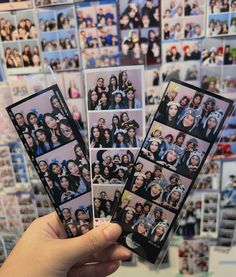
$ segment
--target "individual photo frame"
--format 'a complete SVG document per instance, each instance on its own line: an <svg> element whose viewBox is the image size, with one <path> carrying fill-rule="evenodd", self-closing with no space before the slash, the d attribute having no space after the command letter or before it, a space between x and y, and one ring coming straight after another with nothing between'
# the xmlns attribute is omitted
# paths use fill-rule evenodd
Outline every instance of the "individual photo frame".
<svg viewBox="0 0 236 277"><path fill-rule="evenodd" d="M87 103L87 107L89 111L108 110L120 110L127 109L131 110L136 109L142 109L144 106L144 86L143 82L144 78L143 66L131 66L129 67L119 67L112 69L112 73L110 68L99 70L89 70L85 71L85 87ZM104 104L101 100L101 96L104 91L107 96L107 100ZM95 100L95 94L97 94L97 101L91 100L93 96ZM117 98L121 98L119 102Z"/></svg>
<svg viewBox="0 0 236 277"><path fill-rule="evenodd" d="M39 46L39 42L37 32L37 27L35 14L34 10L26 10L22 11L18 11L14 13L7 12L2 14L2 26L1 37L4 57L6 65L6 71L7 75L18 74L37 73L42 71L41 56L41 51Z"/></svg>
<svg viewBox="0 0 236 277"><path fill-rule="evenodd" d="M0 161L1 165L2 165L0 170L1 180L1 190L6 194L15 193L17 192L16 183L16 177L14 173L14 170L11 158L10 151L8 146L1 146L0 149Z"/></svg>
<svg viewBox="0 0 236 277"><path fill-rule="evenodd" d="M221 1L214 1L208 0L207 3L208 6L207 11L207 25L206 36L209 37L215 37L226 36L235 34L235 28L236 24L235 15L235 5L234 1L229 0Z"/></svg>
<svg viewBox="0 0 236 277"><path fill-rule="evenodd" d="M145 132L144 130L145 122L143 118L144 114L141 110L133 110L135 111L119 112L110 111L96 112L90 112L88 115L88 126L90 146L91 149L96 148L121 148L119 149L128 148L138 148L141 146ZM120 127L116 128L115 124L117 124L120 123Z"/></svg>
<svg viewBox="0 0 236 277"><path fill-rule="evenodd" d="M120 1L120 19L121 39L122 37L121 46L121 50L122 50L120 63L123 65L132 64L144 64L146 60L148 65L159 63L161 62L160 39L160 3L158 0L150 1L144 1L146 0L132 2L125 0Z"/></svg>
<svg viewBox="0 0 236 277"><path fill-rule="evenodd" d="M219 217L220 201L220 194L217 192L213 193L203 193L202 196L202 205L201 226L201 236L204 237L208 237L217 238L218 234Z"/></svg>
<svg viewBox="0 0 236 277"><path fill-rule="evenodd" d="M172 222L174 218L174 214L167 210L162 208L159 206L150 202L145 199L134 194L124 189L121 199L120 203L113 218L115 222L119 222L123 230L122 235L117 241L134 252L140 256L154 263L164 241L170 231L170 227Z"/></svg>
<svg viewBox="0 0 236 277"><path fill-rule="evenodd" d="M164 91L161 103L157 109L149 128L147 135L137 157L131 173L126 183L124 191L122 195L122 200L126 193L134 194L136 197L140 197L137 192L144 182L145 178L140 176L133 192L131 186L137 165L142 168L139 164L139 157L156 164L162 166L172 172L190 179L188 192L184 196L183 206L195 181L200 170L210 151L219 132L231 110L232 104L231 100L217 96L215 99L213 94L209 92L185 83L170 79ZM209 139L202 137L201 131L201 137L193 134L187 130L187 125L184 129L180 129L169 122L162 122L161 117L163 105L166 97L172 98L166 101L170 106L174 103L178 102L178 96L181 101L184 95L189 99L183 102L196 106L192 109L196 112L201 102L200 98L206 97L204 101L205 105L210 101L221 103L220 106L225 105L224 110L227 110L220 123L216 136ZM122 219L114 215L111 221L119 223L123 228L123 231L119 241L121 243L137 253L137 248L141 247L141 251L137 254L147 258L150 262L154 263L164 245L167 246L165 239L157 251L151 249L146 239L141 239L132 235L132 230L126 231L122 223ZM190 237L195 235L195 225L198 225L198 232L200 232L200 226L201 218L196 216L195 222L191 221L191 215L193 214L194 206L192 200L186 211L185 219L188 224L188 230L185 234ZM186 163L191 172L188 175L184 169L178 171L177 167L184 161L178 161L178 158L186 159L186 153L188 157ZM165 134L167 134L167 138L166 142L169 144L163 154L160 162L158 162L158 157L159 153L162 149ZM181 209L174 215L172 223L168 228L167 232L171 230L175 221L178 217ZM150 202L150 198L142 194L142 198L146 201ZM157 195L161 190L161 186L159 181L157 190ZM168 110L168 105L163 108L165 115ZM184 151L181 151L181 145L182 147L186 138L186 145L183 147ZM175 104L176 108L175 115L178 111L179 104ZM200 96L199 100L197 105L195 96ZM175 136L169 132L171 129L175 132ZM180 118L184 119L185 110ZM190 153L187 154L187 149L189 149ZM205 122L205 127L209 118ZM181 89L176 88L180 85ZM170 162L169 155L172 157ZM201 209L201 199L200 204L199 208ZM203 119L203 113L200 118ZM181 138L177 140L177 136ZM166 159L168 155L168 159L166 163ZM168 119L170 121L171 115Z"/></svg>
<svg viewBox="0 0 236 277"><path fill-rule="evenodd" d="M82 194L86 193L91 190L91 179L89 170L89 166L84 157L82 158L79 156L82 155L82 151L77 141L73 141L65 145L46 154L42 155L36 159L40 173L43 177L51 193L51 195L55 202L58 206L67 201L73 199ZM80 155L76 154L79 153Z"/></svg>
<svg viewBox="0 0 236 277"><path fill-rule="evenodd" d="M115 0L110 0L107 1L80 2L75 5L76 11L78 31L79 40L80 44L80 50L82 53L82 60L83 68L91 68L100 67L115 66L119 65L119 41L117 21L117 5Z"/></svg>
<svg viewBox="0 0 236 277"><path fill-rule="evenodd" d="M172 40L191 39L202 38L205 34L205 0L197 0L199 1L187 0L188 1L181 0L175 1L169 0L162 4L162 17L163 21L162 28L162 40Z"/></svg>
<svg viewBox="0 0 236 277"><path fill-rule="evenodd" d="M34 0L34 3L36 8L43 7L58 5L66 4L70 4L74 2L74 0Z"/></svg>
<svg viewBox="0 0 236 277"><path fill-rule="evenodd" d="M223 250L227 252L229 252L232 246L236 228L236 220L234 210L235 209L222 209L220 214L219 229L218 237L216 247L216 249Z"/></svg>
<svg viewBox="0 0 236 277"><path fill-rule="evenodd" d="M221 193L221 206L224 207L235 207L236 203L235 197L236 189L235 177L234 172L232 166L236 165L234 161L228 161L224 160L222 164L222 174Z"/></svg>
<svg viewBox="0 0 236 277"><path fill-rule="evenodd" d="M152 127L148 133L143 146L142 150L141 155L147 159L163 166L186 176L190 178L195 176L199 170L202 164L202 160L210 144L209 143L192 136L190 136L185 133L169 127L158 122L153 122ZM193 160L196 159L196 163L193 164ZM173 155L173 157L169 157Z"/></svg>
<svg viewBox="0 0 236 277"><path fill-rule="evenodd" d="M201 226L201 222L202 200L202 194L197 191L192 191L194 192L190 192L190 194L189 198L185 203L183 208L180 212L179 218L177 220L177 224L178 226L176 231L176 235L179 236L183 237L187 239L192 239L196 236L200 236Z"/></svg>
<svg viewBox="0 0 236 277"><path fill-rule="evenodd" d="M124 185L126 181L134 163L135 158L138 151L134 149L130 150L131 149L117 151L113 149L101 150L96 149L91 151L92 178L92 184L109 184L118 186L119 185Z"/></svg>
<svg viewBox="0 0 236 277"><path fill-rule="evenodd" d="M209 39L205 39L203 42L202 49L203 47L202 56L202 66L212 67L217 66L222 66L223 64L223 60L225 55L224 52L224 42L222 38L213 38ZM227 60L227 56L226 58L226 62L228 62ZM229 50L231 49L226 49Z"/></svg>
<svg viewBox="0 0 236 277"><path fill-rule="evenodd" d="M222 86L223 86L222 81L222 75L221 77L222 72L222 68L221 66L207 67L203 67L202 65L201 70L200 84L202 89L205 89L215 94L218 94L223 93Z"/></svg>
<svg viewBox="0 0 236 277"><path fill-rule="evenodd" d="M74 5L66 5L68 6L55 7L57 8L39 9L37 12L37 16L40 33L40 38L43 55L43 62L45 70L49 64L54 71L64 70L63 71L76 69L80 67L79 60L79 55L78 50L79 48L77 34L77 29L75 9Z"/></svg>
<svg viewBox="0 0 236 277"><path fill-rule="evenodd" d="M87 200L91 206L90 168L86 156L86 148L77 124L73 120L70 112L57 85L54 85L6 108L10 117L20 137L52 203L63 223L67 226L66 230L69 236L74 236L73 231L71 231L60 207L64 203L72 201L79 207L81 199L87 194ZM63 153L64 148L67 154Z"/></svg>
<svg viewBox="0 0 236 277"><path fill-rule="evenodd" d="M22 1L16 0L2 0L0 4L0 11L6 11L22 9L29 9L33 7L33 1L31 0L20 0Z"/></svg>
<svg viewBox="0 0 236 277"><path fill-rule="evenodd" d="M185 195L188 191L189 187L191 183L191 180L178 174L171 171L161 166L140 157L137 161L135 166L134 177L130 184L127 188L132 192L137 194L171 211L176 213L181 207Z"/></svg>
<svg viewBox="0 0 236 277"><path fill-rule="evenodd" d="M123 186L117 187L118 186L104 185L95 185L93 188L93 199L94 217L95 227L100 225L101 223L110 221L112 216L116 210L121 197L122 189L123 191Z"/></svg>
<svg viewBox="0 0 236 277"><path fill-rule="evenodd" d="M61 205L60 208L62 212L62 215L64 223L69 229L72 234L73 237L79 236L84 234L86 233L93 228L93 215L91 201L91 192L87 192L89 193L83 194L80 198L78 203L78 199L73 199Z"/></svg>
<svg viewBox="0 0 236 277"><path fill-rule="evenodd" d="M194 240L183 240L180 245L179 248L179 273L182 275L190 275L201 274L205 273L209 271L209 246L205 240L200 239L196 239Z"/></svg>

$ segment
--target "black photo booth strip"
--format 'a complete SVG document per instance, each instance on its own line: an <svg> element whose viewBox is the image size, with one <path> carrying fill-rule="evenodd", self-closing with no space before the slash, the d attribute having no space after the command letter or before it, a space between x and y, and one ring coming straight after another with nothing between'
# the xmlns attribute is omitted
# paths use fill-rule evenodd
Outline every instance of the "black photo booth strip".
<svg viewBox="0 0 236 277"><path fill-rule="evenodd" d="M73 119L60 90L58 86L55 84L20 101L13 104L6 108L7 111L23 144L31 160L48 195L60 219L64 225L67 233L69 237L73 237L73 235L69 228L67 223L62 214L62 211L60 206L64 205L64 206L72 200L78 200L78 208L80 208L80 198L87 194L89 198L89 202L87 206L90 210L92 206L91 189L91 185L87 191L75 197L68 200L63 201L63 203L57 204L45 179L44 174L40 170L37 160L41 155L34 155L30 149L23 134L24 134L18 125L16 121L15 116L13 110L18 106L26 102L30 102L33 99L50 91L53 91L53 96L57 98L62 108L64 115L72 130L74 135L74 139L63 143L61 145L54 147L46 152L49 153L56 150L59 151L64 146L73 142L77 142L81 149L87 162L88 168L89 170L89 163L87 159L86 147L83 139L79 130L81 128L77 124ZM91 211L89 211L91 221L94 219L91 216ZM50 102L49 98L45 98L45 101ZM41 101L40 105L45 105Z"/></svg>
<svg viewBox="0 0 236 277"><path fill-rule="evenodd" d="M167 247L167 239L170 233L173 228L187 198L204 163L213 146L214 143L226 119L230 112L232 112L233 101L214 94L210 92L191 85L174 79L170 78L167 86L163 95L162 102L164 99L168 92L168 88L171 83L177 85L175 86L181 85L186 87L193 91L192 93L198 92L208 96L217 100L217 99L222 101L226 103L227 108L223 111L224 113L218 126L215 136L207 140L199 136L198 138L209 144L207 150L204 155L194 176L187 176L182 172L177 171L178 174L186 177L191 179L192 181L185 195L178 211L176 211L175 215L168 228L162 241L157 245L153 244L151 240L137 233L128 233L123 229L122 235L118 240L121 244L138 254L152 263L155 263L156 261L161 259L160 255L162 255L162 250ZM137 194L131 191L131 185L133 181L133 177L135 172L135 166L138 161L139 157L151 161L142 154L145 143L152 128L154 123L158 121L156 118L159 113L161 105L160 105L157 110L150 125L150 126L143 144L136 158L131 174L130 174L123 191L122 196L128 191L132 194ZM186 135L188 134L194 136L189 132L178 129L178 125L171 128L173 128L178 131L183 131ZM122 222L113 215L112 221L118 223L122 226ZM165 165L161 165L167 168L171 171L176 172L172 168ZM162 206L159 204L157 204L149 199L145 199L151 202L157 206ZM153 164L158 164L158 162L152 160ZM164 124L168 127L168 123L161 122Z"/></svg>

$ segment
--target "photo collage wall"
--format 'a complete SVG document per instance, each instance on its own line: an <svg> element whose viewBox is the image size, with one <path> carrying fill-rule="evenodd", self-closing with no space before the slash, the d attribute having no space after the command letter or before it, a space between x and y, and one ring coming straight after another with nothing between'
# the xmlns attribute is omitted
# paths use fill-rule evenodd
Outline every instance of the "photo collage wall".
<svg viewBox="0 0 236 277"><path fill-rule="evenodd" d="M181 185L181 189L173 194L183 194L178 202L173 205L171 191L167 190L156 200L147 197L147 192L136 193L137 187L130 188L129 193L122 196L123 189L149 127L146 123L156 110L161 101L164 90L162 85L171 77L205 89L213 93L235 99L236 79L234 72L234 66L236 62L236 0L180 0L176 1L142 0L112 0L90 1L62 0L37 0L27 1L7 0L0 3L0 37L2 49L0 53L1 58L0 73L0 114L5 120L0 123L1 135L0 140L2 149L8 153L6 157L1 155L0 162L9 164L1 169L0 190L5 194L20 193L27 199L26 204L21 204L21 197L2 201L10 201L19 212L19 219L9 213L9 223L3 206L3 230L10 229L18 234L26 229L34 218L48 213L54 209L30 160L22 153L23 149L16 140L16 133L6 114L5 107L56 83L50 74L46 74L48 65L53 69L60 89L88 147L91 160L91 184L93 192L92 204L96 226L105 221L109 221L116 208L121 211L118 218L122 220L122 206L118 207L121 200L135 209L135 222L139 225L137 219L155 215L155 210L161 206L163 210L163 220L174 221L171 215L177 212L190 185L190 175L180 176L177 167L166 168L161 158L165 152L164 148L156 157L149 149L149 142L146 141L135 171L153 181L164 175L166 180L160 186L165 187L174 182ZM202 237L210 237L215 241L219 234L218 246L230 248L234 231L233 225L236 221L226 212L236 206L236 176L231 168L235 168L236 148L236 113L230 119L211 162L200 172L196 181L197 190L193 194L185 215L181 218L177 235L187 238ZM91 206L86 204L88 199L83 199L86 212L82 215L89 227L81 228L76 201L72 199L69 206L61 201L61 195L56 192L59 185L54 191L57 195L57 202L61 210L65 209L66 220L75 236L90 229L90 217ZM174 142L181 137L182 128L177 135L173 128L180 125L177 119L173 126L164 124L166 118L160 117L157 123L148 135L148 140L152 139L155 133L162 132L161 140L170 145L168 134L172 133ZM204 153L207 137L199 138L196 129L184 137L183 148L187 147L188 142L197 137L199 149ZM182 112L194 102L194 98L188 94L175 96L180 103ZM148 228L147 237L154 236L154 224ZM208 97L200 95L202 109ZM43 153L42 157L51 161L51 157ZM59 156L55 158L62 165L63 159ZM187 267L187 259L182 260L181 264ZM223 209L223 213L219 218L219 209ZM6 180L6 171L11 178ZM192 266L193 273L197 265Z"/></svg>

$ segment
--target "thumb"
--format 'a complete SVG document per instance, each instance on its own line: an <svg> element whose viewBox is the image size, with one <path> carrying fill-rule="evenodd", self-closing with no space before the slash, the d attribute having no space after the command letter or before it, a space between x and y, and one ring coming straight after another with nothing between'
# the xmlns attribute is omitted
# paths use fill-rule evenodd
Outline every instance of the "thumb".
<svg viewBox="0 0 236 277"><path fill-rule="evenodd" d="M78 237L56 241L59 252L63 253L67 253L67 256L63 255L63 262L65 262L71 266L90 255L91 255L108 247L118 239L121 234L122 230L118 224L112 223L108 223L93 229L87 233L79 237Z"/></svg>

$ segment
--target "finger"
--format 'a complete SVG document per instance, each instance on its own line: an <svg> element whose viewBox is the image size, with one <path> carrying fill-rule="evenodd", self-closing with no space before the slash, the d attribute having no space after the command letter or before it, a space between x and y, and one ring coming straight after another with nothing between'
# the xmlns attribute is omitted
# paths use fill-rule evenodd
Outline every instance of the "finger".
<svg viewBox="0 0 236 277"><path fill-rule="evenodd" d="M52 237L57 239L60 238L60 239L68 237L65 230L63 225L55 211L45 216L41 217L34 221L34 224L39 224L40 226L41 227L37 229L40 230L41 230L43 234L51 238L53 238Z"/></svg>
<svg viewBox="0 0 236 277"><path fill-rule="evenodd" d="M81 265L86 263L97 262L101 263L102 262L108 262L120 260L127 260L132 254L133 253L124 247L118 244L116 244L107 248L106 251L102 251L91 255L82 260L78 261L80 262L75 265Z"/></svg>
<svg viewBox="0 0 236 277"><path fill-rule="evenodd" d="M120 263L116 261L117 262L112 262L95 264L91 264L85 265L81 267L74 267L69 271L68 276L69 277L79 276L88 277L94 277L92 276L101 277L106 276L111 274L117 270L119 268L120 264Z"/></svg>
<svg viewBox="0 0 236 277"><path fill-rule="evenodd" d="M118 224L112 223L108 223L100 226L79 237L77 237L59 241L57 240L54 241L55 249L57 249L59 258L63 257L63 261L69 265L73 265L79 261L95 253L99 252L113 244L118 238L121 234L121 228ZM66 258L65 255L60 255L60 253L67 253Z"/></svg>

